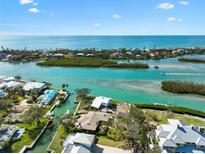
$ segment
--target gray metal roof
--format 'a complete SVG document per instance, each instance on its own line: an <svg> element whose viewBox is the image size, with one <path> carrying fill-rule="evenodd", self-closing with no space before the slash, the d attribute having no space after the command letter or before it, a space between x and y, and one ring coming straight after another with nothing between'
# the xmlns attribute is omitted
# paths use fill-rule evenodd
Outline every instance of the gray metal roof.
<svg viewBox="0 0 205 154"><path fill-rule="evenodd" d="M74 143L87 144L93 144L94 143L95 135L88 134L82 133L78 133L77 132L76 137L73 141Z"/></svg>
<svg viewBox="0 0 205 154"><path fill-rule="evenodd" d="M176 148L177 146L171 139L167 139L164 143L163 146L168 147L172 147Z"/></svg>

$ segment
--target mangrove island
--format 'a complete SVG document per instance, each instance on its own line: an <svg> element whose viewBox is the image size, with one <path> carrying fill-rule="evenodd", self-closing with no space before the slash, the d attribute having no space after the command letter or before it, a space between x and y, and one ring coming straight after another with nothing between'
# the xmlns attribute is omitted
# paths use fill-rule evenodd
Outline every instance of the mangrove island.
<svg viewBox="0 0 205 154"><path fill-rule="evenodd" d="M197 84L190 82L174 81L163 81L161 84L161 88L166 91L173 93L180 94L193 94L205 96L205 85L201 84Z"/></svg>
<svg viewBox="0 0 205 154"><path fill-rule="evenodd" d="M145 69L150 67L146 64L138 63L118 63L117 61L105 59L87 58L77 57L73 57L73 58L55 59L51 59L41 62L37 63L37 65L44 66L57 66L74 67L95 67L112 68L143 68Z"/></svg>

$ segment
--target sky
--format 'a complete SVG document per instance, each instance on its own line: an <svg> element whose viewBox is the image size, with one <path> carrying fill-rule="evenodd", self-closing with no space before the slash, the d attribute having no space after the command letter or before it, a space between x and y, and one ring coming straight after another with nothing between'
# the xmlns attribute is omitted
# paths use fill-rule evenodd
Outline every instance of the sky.
<svg viewBox="0 0 205 154"><path fill-rule="evenodd" d="M0 0L0 35L76 35L205 35L205 0Z"/></svg>

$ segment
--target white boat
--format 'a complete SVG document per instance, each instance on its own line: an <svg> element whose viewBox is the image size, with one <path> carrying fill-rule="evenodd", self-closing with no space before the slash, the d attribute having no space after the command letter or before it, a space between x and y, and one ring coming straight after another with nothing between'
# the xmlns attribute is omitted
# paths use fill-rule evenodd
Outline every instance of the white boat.
<svg viewBox="0 0 205 154"><path fill-rule="evenodd" d="M68 109L65 114L69 114L70 112Z"/></svg>

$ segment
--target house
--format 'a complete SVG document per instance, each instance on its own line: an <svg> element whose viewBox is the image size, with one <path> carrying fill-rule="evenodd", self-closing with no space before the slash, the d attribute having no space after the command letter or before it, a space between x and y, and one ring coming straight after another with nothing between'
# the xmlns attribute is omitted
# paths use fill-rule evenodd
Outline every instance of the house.
<svg viewBox="0 0 205 154"><path fill-rule="evenodd" d="M28 82L23 86L23 90L27 93L25 94L32 94L30 93L39 94L37 93L41 92L47 88L46 84L45 83L33 82Z"/></svg>
<svg viewBox="0 0 205 154"><path fill-rule="evenodd" d="M79 56L82 57L86 55L83 53L77 53L76 56Z"/></svg>
<svg viewBox="0 0 205 154"><path fill-rule="evenodd" d="M0 52L0 59L5 58L6 57L6 53L5 53L1 51Z"/></svg>
<svg viewBox="0 0 205 154"><path fill-rule="evenodd" d="M122 53L118 52L115 52L111 54L110 57L113 58L122 58L123 57Z"/></svg>
<svg viewBox="0 0 205 154"><path fill-rule="evenodd" d="M53 54L53 57L58 58L64 58L64 55L59 53L57 54Z"/></svg>
<svg viewBox="0 0 205 154"><path fill-rule="evenodd" d="M116 114L120 116L128 116L130 112L130 110L131 104L125 103L121 103L123 104L119 104L117 105Z"/></svg>
<svg viewBox="0 0 205 154"><path fill-rule="evenodd" d="M94 57L94 54L86 54L86 57Z"/></svg>
<svg viewBox="0 0 205 154"><path fill-rule="evenodd" d="M6 96L7 95L4 91L0 89L0 98L2 98Z"/></svg>
<svg viewBox="0 0 205 154"><path fill-rule="evenodd" d="M7 76L0 76L0 83L3 82L6 77Z"/></svg>
<svg viewBox="0 0 205 154"><path fill-rule="evenodd" d="M13 106L11 110L15 113L22 113L22 114L30 109L31 105L32 104L28 104L27 101L28 100L24 100L22 101L17 105Z"/></svg>
<svg viewBox="0 0 205 154"><path fill-rule="evenodd" d="M15 89L23 87L24 84L20 82L14 81L10 81L8 82L4 82L0 84L0 90L2 88L11 89Z"/></svg>
<svg viewBox="0 0 205 154"><path fill-rule="evenodd" d="M2 149L2 144L7 141L10 141L14 135L17 130L18 129L16 125L1 125L0 128L0 149Z"/></svg>
<svg viewBox="0 0 205 154"><path fill-rule="evenodd" d="M162 124L158 126L155 132L156 132L156 136L159 141L159 145L163 151L163 152L174 153L184 153L205 152L205 139L204 130L205 129L194 126L189 126L187 125L183 122L179 120L172 119L168 119L168 124Z"/></svg>
<svg viewBox="0 0 205 154"><path fill-rule="evenodd" d="M93 101L91 106L98 109L101 107L106 107L106 108L110 106L112 103L112 99L107 97L99 96L100 97L96 97Z"/></svg>
<svg viewBox="0 0 205 154"><path fill-rule="evenodd" d="M15 79L15 77L5 77L3 80L3 82L8 82L16 80Z"/></svg>
<svg viewBox="0 0 205 154"><path fill-rule="evenodd" d="M94 145L95 135L88 134L82 133L77 133L73 135L69 135L65 141L63 145L64 149L63 149L62 153L90 153L92 149L93 143Z"/></svg>
<svg viewBox="0 0 205 154"><path fill-rule="evenodd" d="M57 91L53 90L46 90L43 95L39 96L39 99L38 97L39 102L45 105L48 105L52 103L55 99L57 95Z"/></svg>
<svg viewBox="0 0 205 154"><path fill-rule="evenodd" d="M95 112L91 111L86 114L80 115L82 116L78 119L76 124L79 129L81 129L91 131L95 131L97 128L100 122L103 121L108 122L109 118L110 120L111 115L107 113L99 112Z"/></svg>

